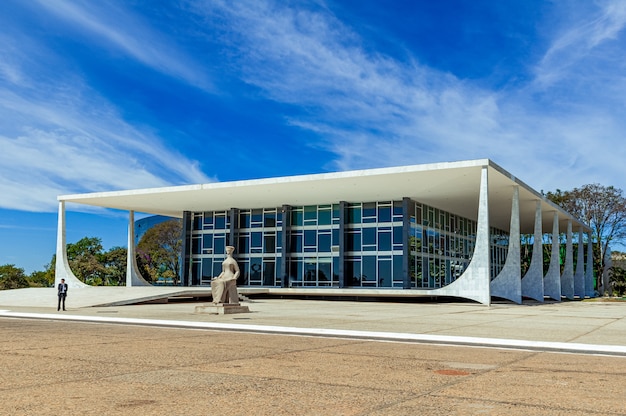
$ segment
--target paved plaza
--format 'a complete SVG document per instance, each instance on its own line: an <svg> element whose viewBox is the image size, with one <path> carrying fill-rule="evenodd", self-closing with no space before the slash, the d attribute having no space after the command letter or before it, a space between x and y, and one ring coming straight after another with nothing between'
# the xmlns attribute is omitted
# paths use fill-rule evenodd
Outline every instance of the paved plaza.
<svg viewBox="0 0 626 416"><path fill-rule="evenodd" d="M377 302L250 298L248 314L222 315L195 313L195 307L203 303L186 302L100 307L75 306L81 292L70 293L67 312L57 312L53 289L49 304L31 300L47 292L15 292L10 295L0 293L0 395L2 402L0 413L10 415L57 415L61 414L102 415L223 415L486 415L626 415L626 302L573 302L514 305L506 302L487 306L471 303ZM15 301L15 293L22 293L22 306Z"/></svg>

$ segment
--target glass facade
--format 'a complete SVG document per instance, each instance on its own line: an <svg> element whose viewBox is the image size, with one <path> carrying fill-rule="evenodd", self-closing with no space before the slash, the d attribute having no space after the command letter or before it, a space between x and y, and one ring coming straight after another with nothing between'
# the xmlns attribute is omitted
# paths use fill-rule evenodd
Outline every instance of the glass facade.
<svg viewBox="0 0 626 416"><path fill-rule="evenodd" d="M191 213L190 266L186 281L193 285L209 285L212 277L220 273L226 245L235 245L235 257L240 265L241 275L237 285L253 287L342 287L365 288L416 288L429 289L442 287L456 280L468 266L475 246L477 225L475 221L405 198L405 200L276 207L254 209ZM492 278L502 269L507 252L507 233L492 229Z"/></svg>

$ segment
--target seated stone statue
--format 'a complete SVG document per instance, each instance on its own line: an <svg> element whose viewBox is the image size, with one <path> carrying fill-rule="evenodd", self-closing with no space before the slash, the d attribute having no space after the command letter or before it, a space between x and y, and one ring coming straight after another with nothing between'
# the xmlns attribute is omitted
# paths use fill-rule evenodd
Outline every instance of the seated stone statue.
<svg viewBox="0 0 626 416"><path fill-rule="evenodd" d="M211 284L213 303L218 304L222 303L239 305L239 302L236 281L240 274L240 270L236 261L232 256L234 250L234 246L226 246L226 252L227 256L222 265L222 271L220 275L212 279Z"/></svg>

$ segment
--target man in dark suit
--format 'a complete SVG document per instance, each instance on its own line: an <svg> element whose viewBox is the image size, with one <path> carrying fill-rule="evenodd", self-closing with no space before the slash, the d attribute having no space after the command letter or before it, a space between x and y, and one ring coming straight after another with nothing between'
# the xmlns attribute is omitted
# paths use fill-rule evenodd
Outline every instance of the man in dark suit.
<svg viewBox="0 0 626 416"><path fill-rule="evenodd" d="M60 283L58 285L58 306L57 310L59 311L62 305L63 311L67 310L65 308L65 301L67 294L68 289L68 285L65 283L65 279L61 279Z"/></svg>

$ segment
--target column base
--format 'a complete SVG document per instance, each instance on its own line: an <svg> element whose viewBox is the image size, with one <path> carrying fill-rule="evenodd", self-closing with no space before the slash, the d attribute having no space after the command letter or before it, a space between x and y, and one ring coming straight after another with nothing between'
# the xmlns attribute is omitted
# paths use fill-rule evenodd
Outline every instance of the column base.
<svg viewBox="0 0 626 416"><path fill-rule="evenodd" d="M248 306L244 306L239 304L205 304L207 305L195 306L195 313L202 313L222 315L228 314L245 313L250 313Z"/></svg>

